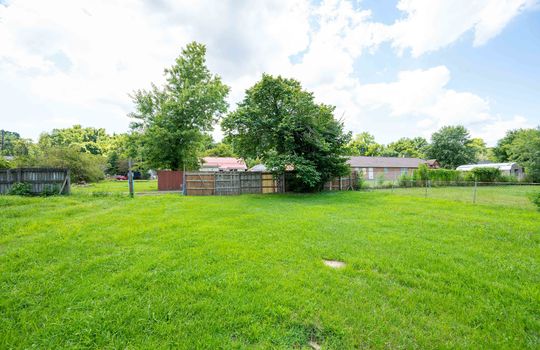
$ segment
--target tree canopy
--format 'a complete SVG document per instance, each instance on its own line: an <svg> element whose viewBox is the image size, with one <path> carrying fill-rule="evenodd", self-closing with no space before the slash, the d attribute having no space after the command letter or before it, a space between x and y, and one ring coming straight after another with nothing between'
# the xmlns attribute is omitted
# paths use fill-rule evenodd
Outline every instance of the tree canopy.
<svg viewBox="0 0 540 350"><path fill-rule="evenodd" d="M110 137L103 128L83 127L80 125L73 125L71 128L54 129L49 133L44 133L40 135L39 143L46 147L52 147L56 146L61 147L70 147L79 148L81 152L90 153L96 155L100 155L106 153Z"/></svg>
<svg viewBox="0 0 540 350"><path fill-rule="evenodd" d="M129 115L136 120L132 124L132 129L141 133L142 137L141 143L143 156L150 166L161 168L178 169L183 166L196 167L205 136L212 130L215 122L227 111L228 105L226 99L230 88L222 83L219 76L211 74L206 65L205 57L206 49L204 45L193 42L185 47L173 66L165 70L166 83L161 89L152 83L152 90L137 90L132 96L137 110Z"/></svg>
<svg viewBox="0 0 540 350"><path fill-rule="evenodd" d="M459 125L457 126L445 126L431 136L431 144L428 150L427 154L429 158L437 159L443 168L453 169L460 165L474 163L476 160L476 151L472 144L472 142L468 130L464 127Z"/></svg>
<svg viewBox="0 0 540 350"><path fill-rule="evenodd" d="M500 140L494 150L495 155L497 156L499 161L508 161L515 162L525 167L526 176L531 180L529 181L540 182L540 127L532 129L521 129L508 131L504 138Z"/></svg>
<svg viewBox="0 0 540 350"><path fill-rule="evenodd" d="M422 137L408 138L405 137L398 140L387 145L382 152L382 155L393 157L401 157L422 158L422 159L426 158L426 153L429 145L426 139Z"/></svg>
<svg viewBox="0 0 540 350"><path fill-rule="evenodd" d="M383 152L384 146L376 142L374 136L368 132L361 132L355 136L353 140L348 143L347 147L347 151L349 155L358 156L379 156Z"/></svg>
<svg viewBox="0 0 540 350"><path fill-rule="evenodd" d="M301 85L297 80L263 74L262 79L247 91L243 101L239 103L236 110L228 115L222 122L222 128L236 151L244 158L259 159L277 173L282 173L287 169L294 168L295 189L299 191L311 191L320 189L331 178L345 174L349 171L344 154L346 145L350 138L350 134L344 132L342 123L334 118L334 106L315 103L313 94L302 89Z"/></svg>

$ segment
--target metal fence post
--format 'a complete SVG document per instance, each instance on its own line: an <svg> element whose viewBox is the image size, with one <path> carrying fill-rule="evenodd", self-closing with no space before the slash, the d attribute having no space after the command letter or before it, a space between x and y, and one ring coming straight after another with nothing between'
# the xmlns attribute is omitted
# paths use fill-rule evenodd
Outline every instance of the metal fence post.
<svg viewBox="0 0 540 350"><path fill-rule="evenodd" d="M128 172L128 178L129 194L132 199L134 196L134 189L133 178L132 165L132 161L133 160L129 159L128 164L129 169Z"/></svg>
<svg viewBox="0 0 540 350"><path fill-rule="evenodd" d="M474 186L473 195L473 204L477 203L476 202L477 192L477 180L475 176Z"/></svg>

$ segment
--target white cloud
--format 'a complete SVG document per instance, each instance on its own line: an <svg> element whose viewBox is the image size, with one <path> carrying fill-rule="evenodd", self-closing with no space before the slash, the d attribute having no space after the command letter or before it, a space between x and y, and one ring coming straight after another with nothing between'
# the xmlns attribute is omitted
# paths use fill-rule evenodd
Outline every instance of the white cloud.
<svg viewBox="0 0 540 350"><path fill-rule="evenodd" d="M402 51L410 47L413 56L417 57L427 52L434 51L452 44L470 30L474 30L474 46L480 46L501 32L504 27L518 14L536 5L536 0L454 0L444 1L422 0L400 0L397 7L406 14L405 18L397 21L390 28L390 35L393 41L393 46Z"/></svg>
<svg viewBox="0 0 540 350"><path fill-rule="evenodd" d="M506 120L494 117L487 99L470 92L449 90L450 72L445 66L401 72L393 83L363 84L355 66L366 51L375 52L381 43L389 42L400 51L410 49L415 56L450 45L469 31L474 31L474 45L481 45L499 33L510 20L531 6L532 1L471 1L459 0L437 1L401 0L398 6L407 16L391 25L373 22L371 10L360 8L363 4L340 0L325 0L316 5L305 0L236 1L112 0L83 1L79 0L12 0L7 7L0 5L0 94L4 94L3 108L9 110L9 120L1 115L3 127L24 128L23 133L34 137L52 127L68 126L75 120L86 125L106 127L111 131L126 131L129 121L126 114L133 108L128 94L136 89L148 87L150 82L161 82L163 69L172 64L182 46L193 40L205 43L208 49L208 66L232 87L230 101L234 103L242 98L245 89L252 85L265 72L298 78L322 102L337 105L337 116L344 115L347 128L357 131L385 122L410 119L414 129L396 129L396 133L428 132L444 124L457 123L472 125L498 120L501 126Z"/></svg>

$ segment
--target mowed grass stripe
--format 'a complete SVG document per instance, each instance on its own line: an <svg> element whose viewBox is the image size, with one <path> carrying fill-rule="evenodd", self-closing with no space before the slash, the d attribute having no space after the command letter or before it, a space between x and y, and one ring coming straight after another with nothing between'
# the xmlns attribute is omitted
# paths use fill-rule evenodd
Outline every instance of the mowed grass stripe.
<svg viewBox="0 0 540 350"><path fill-rule="evenodd" d="M539 254L540 214L532 210L462 203L387 194L350 192L313 195L254 195L230 197L183 197L175 195L136 198L75 196L64 198L0 198L0 347L34 347L165 348L279 348L306 347L311 339L327 348L491 347L537 348L540 334ZM333 270L322 263L323 258L345 261L346 267Z"/></svg>

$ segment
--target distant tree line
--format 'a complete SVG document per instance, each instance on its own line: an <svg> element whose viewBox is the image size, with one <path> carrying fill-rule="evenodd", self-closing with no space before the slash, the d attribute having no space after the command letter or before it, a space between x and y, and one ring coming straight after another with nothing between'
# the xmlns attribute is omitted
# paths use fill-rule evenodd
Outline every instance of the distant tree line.
<svg viewBox="0 0 540 350"><path fill-rule="evenodd" d="M134 112L129 115L133 121L127 133L109 135L102 129L76 125L42 134L37 143L21 138L17 132L4 132L1 154L15 157L9 161L0 156L0 167L37 166L70 167L74 181L99 181L103 176L127 173L128 158L133 160L135 169L144 174L150 169L198 169L201 156L242 157L251 165L261 162L277 174L293 169L295 186L300 191L317 191L331 178L347 174L346 156L355 155L430 158L437 159L444 168L453 169L460 165L484 160L517 162L525 167L529 180L540 181L540 128L509 131L494 148L488 148L482 139L470 137L469 131L462 126L445 126L433 134L429 142L424 137L402 138L386 145L377 143L373 135L363 132L353 138L351 133L345 131L343 123L335 117L335 107L316 101L312 93L304 89L297 80L263 74L260 80L247 90L241 102L230 112L226 99L230 89L219 76L211 73L206 64L206 46L193 42L184 47L173 65L165 70L165 83L161 86L152 84L150 89L133 91ZM221 142L214 142L211 135L216 123L220 123L225 136Z"/></svg>

